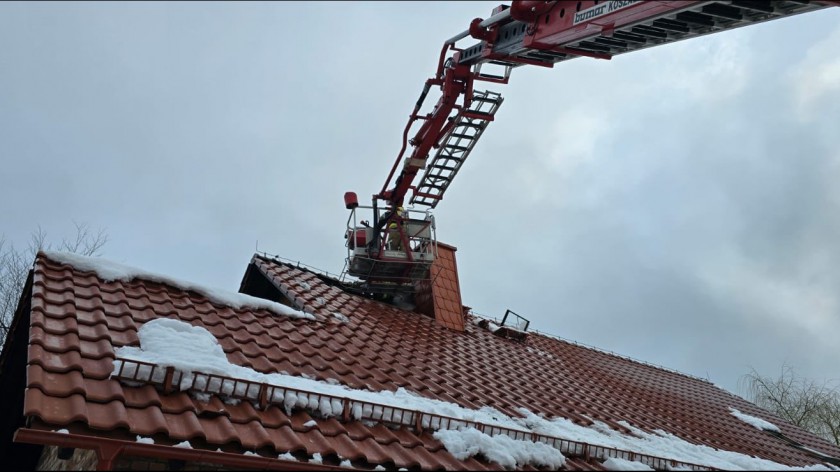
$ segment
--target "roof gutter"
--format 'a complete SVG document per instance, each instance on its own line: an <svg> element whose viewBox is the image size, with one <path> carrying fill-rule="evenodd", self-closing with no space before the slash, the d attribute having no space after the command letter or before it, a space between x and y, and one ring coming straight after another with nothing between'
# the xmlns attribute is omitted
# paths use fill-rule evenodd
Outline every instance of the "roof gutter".
<svg viewBox="0 0 840 472"><path fill-rule="evenodd" d="M306 462L288 461L268 457L194 449L179 448L165 445L140 443L122 440L25 428L19 428L15 433L14 442L73 448L97 450L98 459L97 470L113 470L116 458L128 455L162 459L212 463L231 467L235 469L252 469L285 471L296 470L306 471L325 470L347 471L347 468Z"/></svg>

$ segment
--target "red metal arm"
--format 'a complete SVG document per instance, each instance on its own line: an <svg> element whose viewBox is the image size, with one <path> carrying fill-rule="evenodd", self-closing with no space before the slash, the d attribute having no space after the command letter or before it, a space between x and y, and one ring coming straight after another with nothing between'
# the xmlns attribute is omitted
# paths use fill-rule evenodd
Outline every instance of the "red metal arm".
<svg viewBox="0 0 840 472"><path fill-rule="evenodd" d="M441 55L441 62L439 69L443 76L442 80L434 78L428 80L426 89L409 120L404 132L403 146L380 193L374 197L385 200L393 207L401 206L409 189L419 170L424 168L429 152L438 142L445 131L448 119L460 96L465 94L465 101L469 101L468 93L472 88L471 84L473 79L470 66L457 63L458 53L456 53L451 63L448 67L444 65L444 54ZM392 190L386 190L404 154L405 147L405 138L413 122L419 118L417 114L426 91L431 84L441 84L442 95L430 114L423 118L425 121L416 134L408 141L413 147L412 152L405 163L403 169L397 177Z"/></svg>
<svg viewBox="0 0 840 472"><path fill-rule="evenodd" d="M499 6L487 20L474 19L466 30L444 43L435 77L427 80L425 89L404 131L402 148L381 191L373 198L384 200L392 207L401 206L419 170L424 169L431 149L436 146L450 128L448 120L460 96L464 95L464 109L468 108L472 99L473 79L507 84L507 77L502 78L479 74L473 71L473 66L491 61L511 66L527 64L551 67L557 62L577 57L609 59L615 55L760 22L773 20L828 6L840 6L840 0L830 0L757 2L748 0L718 1L694 0L669 1L657 0L558 0L554 1L514 0L510 8ZM442 96L430 114L423 117L417 115L430 85L440 85ZM411 155L403 162L410 127L418 119L425 120L418 132L408 141L413 147ZM478 53L475 46L461 50L454 47L456 41L470 36L481 41ZM403 167L396 178L393 189L387 190L397 169L402 163ZM444 59L449 50L458 51L448 60Z"/></svg>

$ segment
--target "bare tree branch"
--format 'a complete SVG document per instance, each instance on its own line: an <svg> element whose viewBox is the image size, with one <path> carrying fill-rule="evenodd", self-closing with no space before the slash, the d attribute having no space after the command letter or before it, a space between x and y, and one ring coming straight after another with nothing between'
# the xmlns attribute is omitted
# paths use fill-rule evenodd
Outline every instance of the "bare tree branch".
<svg viewBox="0 0 840 472"><path fill-rule="evenodd" d="M797 376L792 366L786 364L782 365L780 376L775 378L761 376L754 368L739 380L739 389L746 392L745 398L786 420L834 443L840 446L840 388L826 381L822 383Z"/></svg>
<svg viewBox="0 0 840 472"><path fill-rule="evenodd" d="M4 343L31 266L38 251L51 249L52 247L48 240L46 232L39 226L36 230L32 232L28 246L26 251L16 250L12 244L8 243L4 237L0 235L0 346ZM63 239L58 250L76 253L88 256L98 256L102 247L107 243L108 238L103 228L93 233L86 223L74 223L76 231L73 239Z"/></svg>

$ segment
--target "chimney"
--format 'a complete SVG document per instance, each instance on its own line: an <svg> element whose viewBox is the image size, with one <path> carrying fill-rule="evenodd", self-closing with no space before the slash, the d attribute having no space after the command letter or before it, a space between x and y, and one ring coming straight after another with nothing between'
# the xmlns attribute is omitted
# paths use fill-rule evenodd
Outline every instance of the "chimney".
<svg viewBox="0 0 840 472"><path fill-rule="evenodd" d="M456 331L464 331L465 322L455 255L457 248L438 242L437 247L437 257L433 263L430 272L430 280L418 282L415 286L415 297L416 311L434 317L440 325Z"/></svg>

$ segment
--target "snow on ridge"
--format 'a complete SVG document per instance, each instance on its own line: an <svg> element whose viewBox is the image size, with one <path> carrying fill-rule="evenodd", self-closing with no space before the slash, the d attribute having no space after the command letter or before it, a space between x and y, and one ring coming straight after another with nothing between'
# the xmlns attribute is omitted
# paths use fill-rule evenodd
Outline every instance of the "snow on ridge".
<svg viewBox="0 0 840 472"><path fill-rule="evenodd" d="M125 265L105 259L85 256L65 252L43 251L47 258L54 261L70 265L79 271L91 271L96 273L97 277L106 282L120 281L127 282L136 279L140 279L169 285L187 291L194 291L208 298L211 302L239 309L243 308L266 309L278 315L313 320L314 316L279 303L264 299L240 293L208 287L164 275Z"/></svg>
<svg viewBox="0 0 840 472"><path fill-rule="evenodd" d="M732 407L729 407L730 414L735 417L744 422L760 430L767 430L775 432L780 432L780 429L774 424L760 418L745 414L736 409Z"/></svg>

